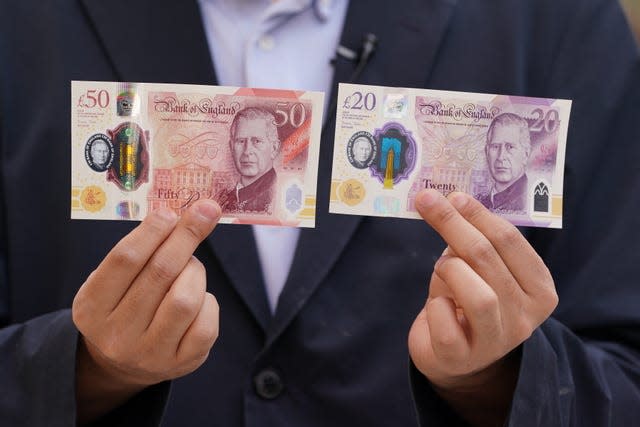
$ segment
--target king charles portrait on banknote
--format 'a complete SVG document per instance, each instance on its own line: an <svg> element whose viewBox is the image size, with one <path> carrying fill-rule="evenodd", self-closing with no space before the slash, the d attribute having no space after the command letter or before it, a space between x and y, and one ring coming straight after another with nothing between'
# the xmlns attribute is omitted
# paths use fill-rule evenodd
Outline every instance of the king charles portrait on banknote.
<svg viewBox="0 0 640 427"><path fill-rule="evenodd" d="M239 175L239 180L235 186L222 192L217 198L224 212L247 212L268 213L272 212L272 204L276 186L277 176L274 166L274 161L279 154L280 142L275 116L265 108L251 107L239 111L235 116L231 125L229 142L235 166Z"/></svg>

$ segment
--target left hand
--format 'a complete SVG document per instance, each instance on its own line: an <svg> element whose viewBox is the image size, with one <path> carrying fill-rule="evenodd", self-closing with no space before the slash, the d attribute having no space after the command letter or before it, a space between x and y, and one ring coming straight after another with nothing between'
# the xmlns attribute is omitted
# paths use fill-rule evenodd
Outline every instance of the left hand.
<svg viewBox="0 0 640 427"><path fill-rule="evenodd" d="M508 410L518 373L519 363L508 363L508 355L529 337L540 324L548 318L559 302L553 280L543 261L518 230L512 224L492 213L472 197L463 193L451 193L447 199L436 190L423 190L416 198L416 206L422 217L441 235L448 245L434 267L426 305L416 318L409 335L409 349L414 364L430 381L439 393L471 422L475 419L464 406L481 406L482 401L493 399L492 392L502 396ZM468 403L456 402L457 396L463 396ZM500 392L505 388L511 392Z"/></svg>

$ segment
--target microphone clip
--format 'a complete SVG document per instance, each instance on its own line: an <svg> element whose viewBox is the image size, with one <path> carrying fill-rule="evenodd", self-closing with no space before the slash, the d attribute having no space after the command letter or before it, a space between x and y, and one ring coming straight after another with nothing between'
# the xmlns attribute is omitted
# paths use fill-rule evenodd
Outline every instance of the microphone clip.
<svg viewBox="0 0 640 427"><path fill-rule="evenodd" d="M372 33L366 33L363 37L362 44L358 50L354 50L342 45L337 46L336 55L337 56L356 63L358 68L362 67L367 64L373 54L377 48L378 40L377 36Z"/></svg>

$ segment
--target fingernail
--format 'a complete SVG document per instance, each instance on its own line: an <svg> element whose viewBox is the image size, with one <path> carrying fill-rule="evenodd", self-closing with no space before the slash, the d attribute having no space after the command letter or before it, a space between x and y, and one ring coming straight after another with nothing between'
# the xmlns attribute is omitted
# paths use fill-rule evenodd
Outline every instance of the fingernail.
<svg viewBox="0 0 640 427"><path fill-rule="evenodd" d="M197 204L196 207L197 212L208 221L213 221L218 219L221 213L220 209L217 203L210 200L204 200Z"/></svg>
<svg viewBox="0 0 640 427"><path fill-rule="evenodd" d="M468 202L468 195L464 193L456 192L457 193L452 193L449 197L449 199L451 203L455 208L459 210L465 206Z"/></svg>
<svg viewBox="0 0 640 427"><path fill-rule="evenodd" d="M435 190L424 190L417 194L416 202L418 206L424 208L428 208L434 205L439 197L439 193Z"/></svg>

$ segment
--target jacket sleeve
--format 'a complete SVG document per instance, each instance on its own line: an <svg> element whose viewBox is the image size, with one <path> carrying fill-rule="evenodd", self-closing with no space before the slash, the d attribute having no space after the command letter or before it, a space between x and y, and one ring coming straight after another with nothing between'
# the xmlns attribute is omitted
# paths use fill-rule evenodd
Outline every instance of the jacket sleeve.
<svg viewBox="0 0 640 427"><path fill-rule="evenodd" d="M0 391L0 417L6 425L17 426L33 426L48 425L58 427L75 425L74 381L75 377L75 353L77 338L77 333L68 310L40 317L24 324L11 325L0 330Z"/></svg>
<svg viewBox="0 0 640 427"><path fill-rule="evenodd" d="M564 229L560 232L537 230L530 234L530 239L552 271L561 302L552 316L523 345L519 380L511 409L510 426L633 426L640 418L640 261L640 133L640 67L637 50L629 49L627 55L611 47L611 52L602 54L602 59L593 60L593 78L575 77L583 82L582 95L574 99L574 119L581 127L574 126L567 150L564 197ZM626 28L623 21L611 21L607 31L614 33L609 44L619 43L624 37L615 39L616 27ZM600 94L588 91L588 84L603 90ZM617 61L607 55L618 55ZM589 70L585 60L583 70Z"/></svg>
<svg viewBox="0 0 640 427"><path fill-rule="evenodd" d="M15 427L32 426L68 427L76 425L75 382L75 358L78 333L71 319L70 310L63 310L36 318L24 323L8 326L0 330L0 391L0 417L2 424ZM147 389L119 408L92 424L96 426L158 426L168 397L170 383L163 383Z"/></svg>
<svg viewBox="0 0 640 427"><path fill-rule="evenodd" d="M563 230L523 229L524 233L551 270L560 298L558 309L522 344L520 372L507 425L515 427L538 426L552 427L627 426L636 424L640 418L640 273L640 71L640 57L619 5L614 1L584 1L571 3L575 8L571 19L567 22L547 80L547 96L573 100L565 166ZM413 367L411 379L421 425L465 425L435 395L425 378ZM434 411L449 415L441 423L433 422Z"/></svg>
<svg viewBox="0 0 640 427"><path fill-rule="evenodd" d="M76 425L75 374L76 350L79 334L72 321L70 310L60 310L20 323L12 324L11 299L12 282L8 271L7 234L9 229L5 218L4 171L0 168L0 425L16 427L68 427ZM163 383L147 389L93 424L97 426L159 426L169 393L169 383ZM4 168L3 153L3 115L0 109L0 164ZM3 87L0 83L0 98ZM34 293L34 300L40 297ZM32 287L37 290L37 283ZM4 58L0 56L0 64Z"/></svg>

